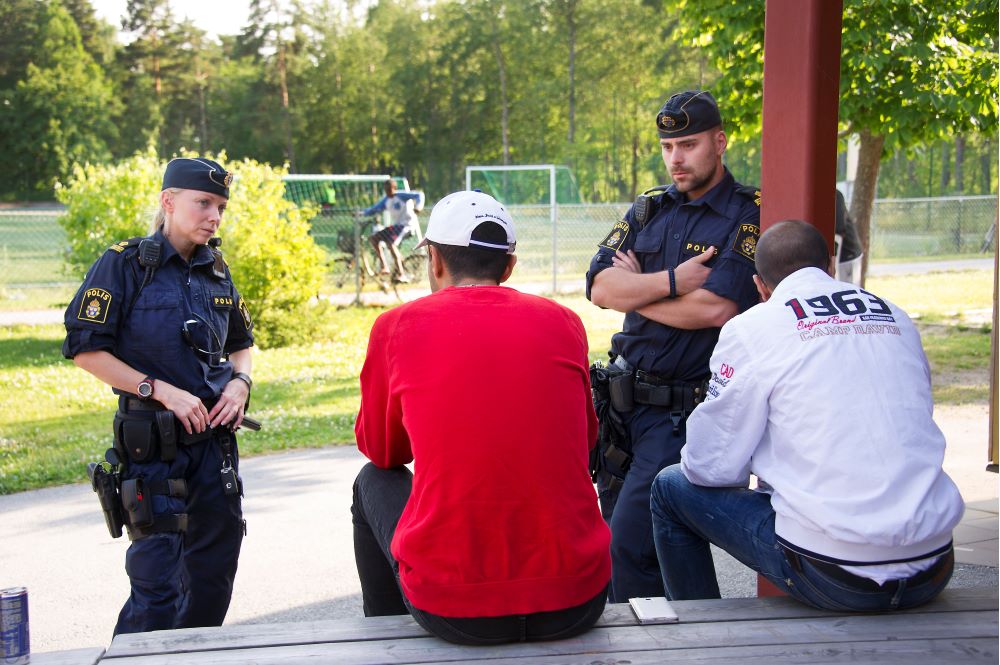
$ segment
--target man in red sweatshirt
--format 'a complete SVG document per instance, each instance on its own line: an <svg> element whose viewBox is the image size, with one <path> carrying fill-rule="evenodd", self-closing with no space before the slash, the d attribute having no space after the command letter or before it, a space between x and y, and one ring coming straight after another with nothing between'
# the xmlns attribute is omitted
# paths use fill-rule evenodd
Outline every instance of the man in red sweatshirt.
<svg viewBox="0 0 1000 665"><path fill-rule="evenodd" d="M603 613L610 574L609 531L602 519L588 472L588 452L595 442L597 425L590 392L587 335L577 314L551 301L502 286L516 265L514 225L509 213L494 198L474 190L447 195L433 208L425 237L432 294L383 313L373 326L360 379L362 398L355 429L359 450L371 460L356 479L352 509L356 556L366 616L410 613L428 631L455 643L486 644L571 637L589 629Z"/></svg>

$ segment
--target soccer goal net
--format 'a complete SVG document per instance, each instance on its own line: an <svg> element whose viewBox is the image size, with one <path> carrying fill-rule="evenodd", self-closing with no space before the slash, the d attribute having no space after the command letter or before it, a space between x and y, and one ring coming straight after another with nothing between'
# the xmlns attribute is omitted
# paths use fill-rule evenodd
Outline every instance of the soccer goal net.
<svg viewBox="0 0 1000 665"><path fill-rule="evenodd" d="M384 183L391 177L387 175L347 175L295 174L284 176L286 198L298 204L311 203L319 206L320 212L312 221L312 234L317 243L331 251L351 251L347 243L353 243L354 211L370 207L384 196ZM409 189L407 178L393 176L399 190L404 191Z"/></svg>
<svg viewBox="0 0 1000 665"><path fill-rule="evenodd" d="M577 204L581 203L579 190L575 177L568 166L550 165L497 166L476 165L466 167L466 189L481 189L506 205L538 205Z"/></svg>
<svg viewBox="0 0 1000 665"><path fill-rule="evenodd" d="M482 190L513 210L518 238L518 270L520 279L542 280L550 277L552 293L557 292L560 260L561 231L565 235L566 226L576 215L571 211L568 219L560 219L570 209L580 207L580 195L576 181L569 167L551 164L544 165L500 166L475 165L466 167L466 188Z"/></svg>

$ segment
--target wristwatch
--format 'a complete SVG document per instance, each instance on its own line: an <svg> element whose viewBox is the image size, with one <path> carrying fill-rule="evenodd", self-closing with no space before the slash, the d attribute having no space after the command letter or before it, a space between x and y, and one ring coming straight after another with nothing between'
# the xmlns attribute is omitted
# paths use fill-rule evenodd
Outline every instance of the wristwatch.
<svg viewBox="0 0 1000 665"><path fill-rule="evenodd" d="M253 382L251 378L247 373L241 372L235 372L232 377L234 379L238 379L246 383L248 387L248 389L252 389Z"/></svg>
<svg viewBox="0 0 1000 665"><path fill-rule="evenodd" d="M136 393L141 400L147 400L151 399L154 391L154 384L155 380L151 376L147 376L142 379L137 386Z"/></svg>

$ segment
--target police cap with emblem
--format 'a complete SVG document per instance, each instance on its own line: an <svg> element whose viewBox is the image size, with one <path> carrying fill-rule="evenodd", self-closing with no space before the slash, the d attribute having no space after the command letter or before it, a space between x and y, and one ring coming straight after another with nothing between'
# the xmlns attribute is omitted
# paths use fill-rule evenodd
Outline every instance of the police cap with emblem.
<svg viewBox="0 0 1000 665"><path fill-rule="evenodd" d="M161 190L173 188L197 190L220 195L229 199L229 187L233 179L232 173L226 171L219 163L203 157L191 158L183 157L170 160L164 172Z"/></svg>
<svg viewBox="0 0 1000 665"><path fill-rule="evenodd" d="M671 96L664 104L657 116L656 121L659 138L677 138L702 132L722 125L722 119L716 101L708 91L685 91Z"/></svg>

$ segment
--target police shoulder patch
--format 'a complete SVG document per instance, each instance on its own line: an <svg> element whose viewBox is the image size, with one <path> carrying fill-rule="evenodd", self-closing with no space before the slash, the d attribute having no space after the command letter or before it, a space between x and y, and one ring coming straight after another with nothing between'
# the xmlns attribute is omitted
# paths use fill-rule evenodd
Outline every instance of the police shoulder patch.
<svg viewBox="0 0 1000 665"><path fill-rule="evenodd" d="M109 308L112 301L112 296L108 291L100 288L89 288L85 292L81 302L80 310L78 314L78 320L102 324L106 322Z"/></svg>
<svg viewBox="0 0 1000 665"><path fill-rule="evenodd" d="M629 222L622 220L615 224L608 236L598 246L617 251L628 236L630 229Z"/></svg>
<svg viewBox="0 0 1000 665"><path fill-rule="evenodd" d="M244 299L240 297L238 305L238 309L242 317L246 330L252 330L253 324L249 310L246 304Z"/></svg>
<svg viewBox="0 0 1000 665"><path fill-rule="evenodd" d="M751 260L754 260L756 244L760 234L759 226L752 224L740 224L733 246L733 250L737 253Z"/></svg>

